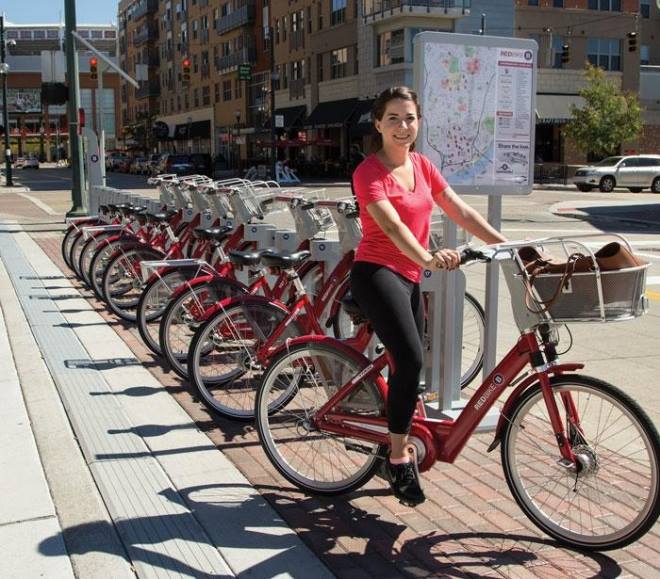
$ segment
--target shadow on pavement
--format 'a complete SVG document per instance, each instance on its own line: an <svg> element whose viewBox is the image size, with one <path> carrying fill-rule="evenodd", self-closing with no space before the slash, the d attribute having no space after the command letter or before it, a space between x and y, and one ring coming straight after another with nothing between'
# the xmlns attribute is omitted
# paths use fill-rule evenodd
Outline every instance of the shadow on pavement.
<svg viewBox="0 0 660 579"><path fill-rule="evenodd" d="M579 208L579 212L584 214L583 219L602 231L616 233L660 233L660 203L655 204L644 204L623 206L619 205L588 206Z"/></svg>

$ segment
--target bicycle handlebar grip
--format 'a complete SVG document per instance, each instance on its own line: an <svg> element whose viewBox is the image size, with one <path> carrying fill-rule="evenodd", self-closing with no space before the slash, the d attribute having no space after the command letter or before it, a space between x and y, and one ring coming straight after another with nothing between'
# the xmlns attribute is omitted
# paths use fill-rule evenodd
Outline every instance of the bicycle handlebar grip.
<svg viewBox="0 0 660 579"><path fill-rule="evenodd" d="M489 257L482 252L468 247L462 250L461 253L460 264L463 265L472 261L482 261L489 262L491 261L490 257Z"/></svg>

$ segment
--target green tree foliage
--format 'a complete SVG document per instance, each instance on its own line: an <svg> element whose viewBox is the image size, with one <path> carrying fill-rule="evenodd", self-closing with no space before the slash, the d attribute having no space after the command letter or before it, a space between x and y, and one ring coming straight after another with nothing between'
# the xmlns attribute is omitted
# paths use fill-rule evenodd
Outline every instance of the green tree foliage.
<svg viewBox="0 0 660 579"><path fill-rule="evenodd" d="M642 128L641 108L636 95L629 93L623 93L607 78L603 69L587 64L585 71L588 84L579 94L586 100L583 109L572 105L570 110L572 118L565 128L565 135L573 140L580 151L584 153L591 152L599 156L605 156L616 154L622 142L637 138Z"/></svg>

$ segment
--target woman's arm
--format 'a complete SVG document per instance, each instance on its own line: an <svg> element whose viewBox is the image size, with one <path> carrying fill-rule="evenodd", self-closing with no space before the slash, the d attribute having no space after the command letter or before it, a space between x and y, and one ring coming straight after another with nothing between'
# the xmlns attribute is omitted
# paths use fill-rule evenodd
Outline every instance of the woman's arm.
<svg viewBox="0 0 660 579"><path fill-rule="evenodd" d="M420 244L407 226L402 222L398 213L388 200L378 200L368 204L366 208L370 215L381 229L404 255L421 267L435 271L441 267L437 262L436 258Z"/></svg>
<svg viewBox="0 0 660 579"><path fill-rule="evenodd" d="M477 237L486 243L496 243L506 241L506 238L489 224L478 212L463 201L460 198L449 185L441 192L433 195L434 200L438 206L440 206L451 220Z"/></svg>

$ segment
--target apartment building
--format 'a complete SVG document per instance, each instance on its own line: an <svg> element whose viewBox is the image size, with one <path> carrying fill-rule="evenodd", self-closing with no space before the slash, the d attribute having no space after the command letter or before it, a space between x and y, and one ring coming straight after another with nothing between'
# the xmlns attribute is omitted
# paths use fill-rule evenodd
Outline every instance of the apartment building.
<svg viewBox="0 0 660 579"><path fill-rule="evenodd" d="M7 62L11 68L8 77L8 107L10 143L14 156L30 153L37 154L43 159L50 160L65 152L68 145L68 130L66 105L43 104L41 96L42 82L64 83L65 79L64 24L12 24L5 21L6 39L16 43L8 47ZM80 92L80 103L86 114L86 124L96 129L99 116L97 112L97 81L89 77L89 54L82 46L79 50ZM103 122L109 146L114 146L116 135L116 121L119 117L119 82L117 73L104 73ZM115 27L110 25L80 25L78 29L79 34L107 56L115 59L117 52L117 32Z"/></svg>
<svg viewBox="0 0 660 579"><path fill-rule="evenodd" d="M138 148L144 150L150 150L153 146L152 126L159 111L159 76L160 56L158 50L159 29L156 16L158 11L158 0L123 0L119 3L118 14L118 26L120 61L121 68L140 84L138 88L121 79L121 98L122 141L125 146Z"/></svg>
<svg viewBox="0 0 660 579"><path fill-rule="evenodd" d="M638 32L639 12L639 0L516 0L515 36L535 39L539 46L537 94L536 161L572 164L584 162L584 157L563 135L563 127L570 118L570 105L582 105L582 99L577 94L585 86L584 67L586 62L596 64L607 71L607 77L623 90L638 93L640 80L640 50L628 51L628 33Z"/></svg>

